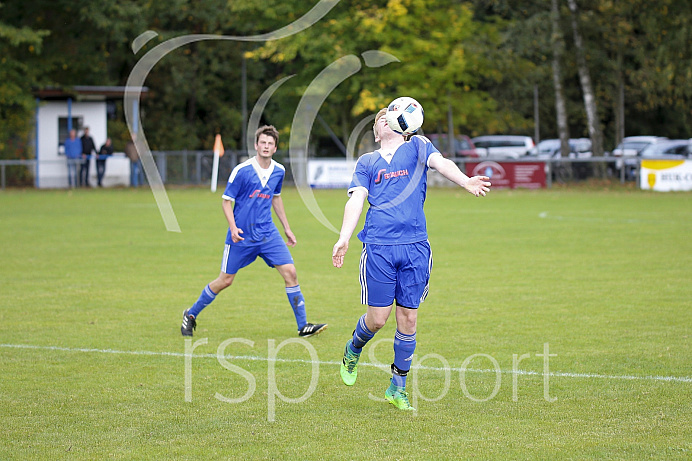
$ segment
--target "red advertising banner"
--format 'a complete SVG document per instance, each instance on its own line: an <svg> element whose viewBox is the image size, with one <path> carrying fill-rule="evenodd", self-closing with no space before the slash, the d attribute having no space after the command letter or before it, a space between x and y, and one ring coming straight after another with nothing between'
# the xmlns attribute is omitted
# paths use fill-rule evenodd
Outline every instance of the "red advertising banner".
<svg viewBox="0 0 692 461"><path fill-rule="evenodd" d="M546 187L545 162L505 162L484 161L480 162L466 162L466 173L469 177L479 175L489 176L493 189L498 188L520 188L537 189Z"/></svg>

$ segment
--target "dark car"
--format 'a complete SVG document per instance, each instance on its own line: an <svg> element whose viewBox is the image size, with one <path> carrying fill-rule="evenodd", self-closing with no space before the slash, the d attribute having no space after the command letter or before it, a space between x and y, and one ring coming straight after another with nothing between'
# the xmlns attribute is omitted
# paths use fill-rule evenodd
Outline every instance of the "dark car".
<svg viewBox="0 0 692 461"><path fill-rule="evenodd" d="M447 134L426 134L425 136L430 139L434 146L446 157L478 158L479 156L473 143L469 137L465 135L456 135L454 139L454 152L450 155L448 147L448 138Z"/></svg>

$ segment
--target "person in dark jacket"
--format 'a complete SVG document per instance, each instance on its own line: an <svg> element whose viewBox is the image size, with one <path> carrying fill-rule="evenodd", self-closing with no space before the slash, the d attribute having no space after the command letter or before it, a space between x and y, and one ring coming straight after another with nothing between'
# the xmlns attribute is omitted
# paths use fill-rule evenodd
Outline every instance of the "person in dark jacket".
<svg viewBox="0 0 692 461"><path fill-rule="evenodd" d="M97 176L97 181L98 187L103 187L102 182L105 173L106 159L113 154L113 150L111 138L107 138L105 143L100 148L96 162Z"/></svg>
<svg viewBox="0 0 692 461"><path fill-rule="evenodd" d="M85 127L83 136L81 137L82 147L82 161L80 169L79 181L79 185L83 187L89 187L89 169L90 155L97 152L93 138L89 134L89 127Z"/></svg>

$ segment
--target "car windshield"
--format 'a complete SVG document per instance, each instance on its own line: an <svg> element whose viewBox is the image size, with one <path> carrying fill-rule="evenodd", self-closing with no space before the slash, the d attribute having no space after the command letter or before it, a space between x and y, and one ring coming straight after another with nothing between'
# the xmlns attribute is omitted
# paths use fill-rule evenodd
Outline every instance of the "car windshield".
<svg viewBox="0 0 692 461"><path fill-rule="evenodd" d="M684 142L668 142L653 144L651 144L642 150L641 153L642 156L653 156L673 154L677 153L676 150L681 147L686 145L688 143Z"/></svg>
<svg viewBox="0 0 692 461"><path fill-rule="evenodd" d="M652 143L637 141L627 141L629 142L624 142L620 144L617 148L623 150L623 149L634 150L638 152L640 151L647 146L651 144Z"/></svg>
<svg viewBox="0 0 692 461"><path fill-rule="evenodd" d="M475 142L476 147L488 148L497 147L526 147L525 143L521 141L509 140L480 140Z"/></svg>

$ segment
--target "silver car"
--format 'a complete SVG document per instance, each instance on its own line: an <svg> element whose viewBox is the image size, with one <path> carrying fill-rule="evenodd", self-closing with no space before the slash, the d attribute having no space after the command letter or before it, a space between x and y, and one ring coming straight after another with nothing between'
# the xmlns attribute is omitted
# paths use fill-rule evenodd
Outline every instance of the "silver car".
<svg viewBox="0 0 692 461"><path fill-rule="evenodd" d="M531 156L532 158L545 159L560 157L560 139L546 139L539 142L534 148L530 149L527 155ZM592 157L592 144L590 138L574 138L569 140L569 158L588 158Z"/></svg>
<svg viewBox="0 0 692 461"><path fill-rule="evenodd" d="M642 150L639 155L643 158L651 158L660 157L680 159L689 158L692 154L692 140L666 140L651 144Z"/></svg>
<svg viewBox="0 0 692 461"><path fill-rule="evenodd" d="M528 136L508 135L486 135L472 138L472 141L476 148L477 153L482 157L507 158L511 158L515 159L525 156L535 145L532 138Z"/></svg>

